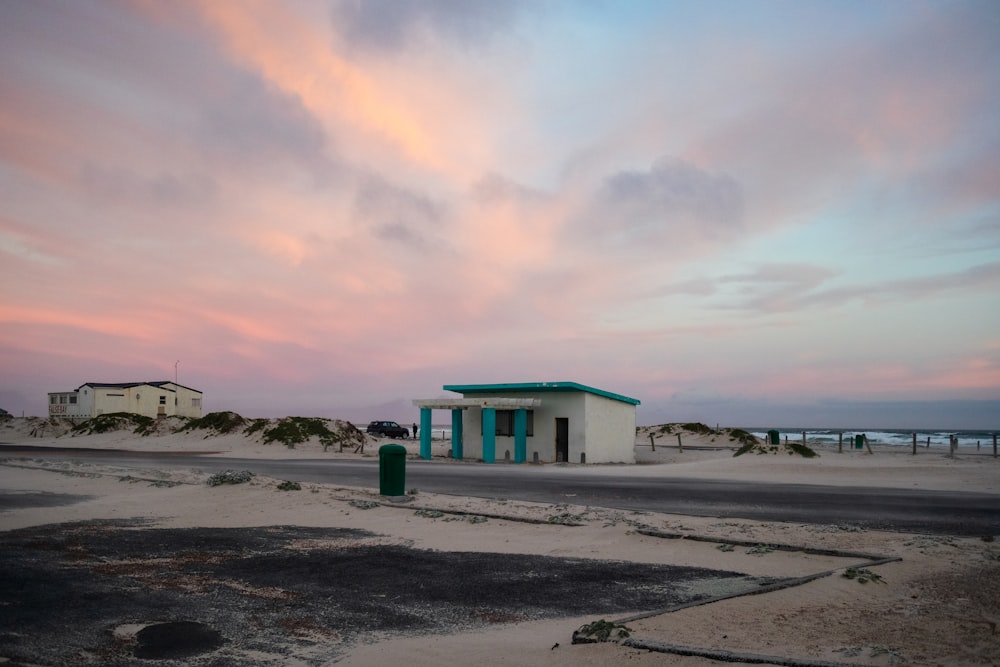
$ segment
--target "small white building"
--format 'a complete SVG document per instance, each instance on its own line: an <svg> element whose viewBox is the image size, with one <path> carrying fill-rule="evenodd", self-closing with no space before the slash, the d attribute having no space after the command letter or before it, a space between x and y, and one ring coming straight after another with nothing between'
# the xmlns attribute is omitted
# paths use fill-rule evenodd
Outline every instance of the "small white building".
<svg viewBox="0 0 1000 667"><path fill-rule="evenodd" d="M436 409L452 411L452 456L459 459L469 457L492 463L498 458L515 462L634 463L636 408L640 400L571 382L533 382L505 384L446 385L442 389L462 394L463 398L419 399L412 402L421 409L420 442L421 457L430 459L432 411Z"/></svg>
<svg viewBox="0 0 1000 667"><path fill-rule="evenodd" d="M202 392L170 381L156 381L154 382L104 383L89 382L70 392L50 392L48 410L50 416L86 419L109 413L124 412L137 414L155 418L175 415L196 418L202 417Z"/></svg>

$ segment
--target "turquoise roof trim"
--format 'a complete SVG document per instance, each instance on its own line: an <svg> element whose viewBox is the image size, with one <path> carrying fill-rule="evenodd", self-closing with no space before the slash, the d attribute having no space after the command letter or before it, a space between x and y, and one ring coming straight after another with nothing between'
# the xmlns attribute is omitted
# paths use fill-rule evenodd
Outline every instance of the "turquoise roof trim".
<svg viewBox="0 0 1000 667"><path fill-rule="evenodd" d="M526 383L475 384L467 385L443 385L444 390L463 394L501 394L507 392L567 392L578 391L585 392L634 405L640 405L640 400L591 387L574 382L530 382Z"/></svg>

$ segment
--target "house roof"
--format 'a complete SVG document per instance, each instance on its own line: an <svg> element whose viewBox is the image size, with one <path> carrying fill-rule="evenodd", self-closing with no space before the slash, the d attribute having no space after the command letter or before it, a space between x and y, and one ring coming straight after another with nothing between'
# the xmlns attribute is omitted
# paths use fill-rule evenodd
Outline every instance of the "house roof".
<svg viewBox="0 0 1000 667"><path fill-rule="evenodd" d="M172 381L146 381L144 382L110 383L87 382L81 385L76 391L85 386L96 388L131 388L141 386L151 386L165 389L172 392L173 390L163 385L172 385L199 393L203 393L199 390L181 385Z"/></svg>
<svg viewBox="0 0 1000 667"><path fill-rule="evenodd" d="M492 394L497 395L512 392L530 392L534 393L547 392L585 392L634 405L639 405L641 401L637 399L587 386L574 382L529 382L527 383L475 384L465 385L444 385L443 390L464 394Z"/></svg>

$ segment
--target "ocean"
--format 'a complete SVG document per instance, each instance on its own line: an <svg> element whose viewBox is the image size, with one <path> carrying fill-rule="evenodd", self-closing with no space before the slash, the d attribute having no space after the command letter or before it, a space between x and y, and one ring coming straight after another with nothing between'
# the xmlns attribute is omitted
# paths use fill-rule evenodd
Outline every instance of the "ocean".
<svg viewBox="0 0 1000 667"><path fill-rule="evenodd" d="M949 448L951 435L958 437L958 448L977 447L977 443L984 448L992 448L994 431L887 430L790 428L777 428L783 441L786 435L790 441L800 440L804 430L808 442L836 444L841 433L846 444L856 435L866 435L871 446L912 447L913 432L917 434L917 447L927 447L929 441L931 448L940 447ZM746 428L747 431L758 437L766 438L768 429Z"/></svg>

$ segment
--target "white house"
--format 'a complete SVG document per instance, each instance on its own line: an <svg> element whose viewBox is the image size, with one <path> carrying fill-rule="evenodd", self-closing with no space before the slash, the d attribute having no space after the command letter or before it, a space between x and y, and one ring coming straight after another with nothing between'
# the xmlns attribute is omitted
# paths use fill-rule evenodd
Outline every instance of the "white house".
<svg viewBox="0 0 1000 667"><path fill-rule="evenodd" d="M202 392L170 381L157 381L153 382L105 383L89 382L70 392L49 392L48 415L84 419L117 412L135 413L153 418L175 415L196 418L202 417Z"/></svg>
<svg viewBox="0 0 1000 667"><path fill-rule="evenodd" d="M420 451L423 458L430 459L432 411L436 409L452 411L452 456L456 458L473 457L492 464L498 457L515 462L634 463L636 408L640 400L571 382L533 382L505 384L446 385L442 389L462 394L463 398L419 399L412 401L421 410Z"/></svg>

